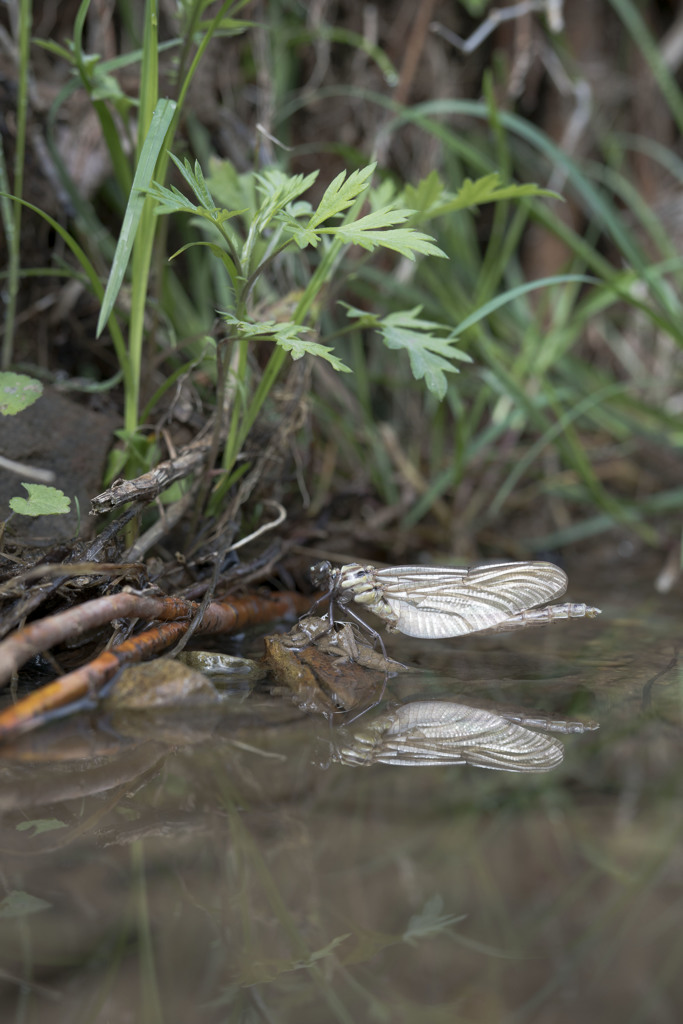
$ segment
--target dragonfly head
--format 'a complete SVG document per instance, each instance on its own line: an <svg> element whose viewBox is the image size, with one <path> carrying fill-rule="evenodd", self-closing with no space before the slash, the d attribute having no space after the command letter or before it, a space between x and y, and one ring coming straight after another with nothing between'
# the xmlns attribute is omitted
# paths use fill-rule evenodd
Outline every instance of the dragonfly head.
<svg viewBox="0 0 683 1024"><path fill-rule="evenodd" d="M328 590L333 589L339 572L339 570L333 570L330 561L326 560L317 563L310 567L309 572L310 577L313 584L316 589Z"/></svg>

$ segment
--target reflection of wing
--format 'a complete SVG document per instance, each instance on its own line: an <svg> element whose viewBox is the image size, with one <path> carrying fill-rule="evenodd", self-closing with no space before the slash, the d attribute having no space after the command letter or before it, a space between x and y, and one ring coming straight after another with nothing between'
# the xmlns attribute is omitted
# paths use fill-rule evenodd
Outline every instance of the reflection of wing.
<svg viewBox="0 0 683 1024"><path fill-rule="evenodd" d="M563 760L564 748L558 740L536 733L485 710L446 701L421 701L406 705L380 716L372 723L355 733L350 743L339 751L339 761L351 765L370 765L376 763L403 765L468 764L480 767L519 772L546 771L555 767Z"/></svg>
<svg viewBox="0 0 683 1024"><path fill-rule="evenodd" d="M372 578L385 600L397 617L395 628L408 635L429 638L458 636L495 626L515 614L551 600L564 592L567 585L567 575L554 564L543 562L520 562L491 565L462 569L410 566L372 570Z"/></svg>

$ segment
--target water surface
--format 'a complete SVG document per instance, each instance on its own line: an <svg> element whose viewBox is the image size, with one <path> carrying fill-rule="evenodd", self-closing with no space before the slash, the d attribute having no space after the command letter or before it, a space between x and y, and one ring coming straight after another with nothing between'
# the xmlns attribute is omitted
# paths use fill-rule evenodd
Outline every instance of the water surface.
<svg viewBox="0 0 683 1024"><path fill-rule="evenodd" d="M552 772L518 774L467 767L352 767L328 761L334 727L275 698L237 694L220 714L191 711L121 723L94 713L57 724L0 762L0 1018L4 1022L336 1022L531 1022L563 1024L578 1020L678 1023L683 999L683 815L682 674L677 658L682 606L680 591L665 598L635 580L633 569L598 586L588 578L569 595L603 607L602 617L507 635L432 642L390 637L389 654L421 670L389 681L389 699L445 698L532 714L598 721L599 731L561 736L566 757Z"/></svg>

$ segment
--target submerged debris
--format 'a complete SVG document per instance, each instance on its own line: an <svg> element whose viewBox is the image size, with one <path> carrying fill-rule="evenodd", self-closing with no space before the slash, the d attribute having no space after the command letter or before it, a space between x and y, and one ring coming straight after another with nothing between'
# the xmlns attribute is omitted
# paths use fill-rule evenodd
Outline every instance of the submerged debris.
<svg viewBox="0 0 683 1024"><path fill-rule="evenodd" d="M371 643L354 624L348 622L331 624L328 617L305 616L287 635L266 636L264 662L275 678L280 688L286 687L291 692L296 703L304 709L326 713L354 710L374 704L381 696L388 676L405 670L405 666L375 650Z"/></svg>

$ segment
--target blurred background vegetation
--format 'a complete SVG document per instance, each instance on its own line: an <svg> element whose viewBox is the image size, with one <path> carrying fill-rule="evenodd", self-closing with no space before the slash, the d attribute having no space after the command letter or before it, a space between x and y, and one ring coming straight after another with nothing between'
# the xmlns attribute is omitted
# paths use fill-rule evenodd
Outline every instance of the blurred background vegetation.
<svg viewBox="0 0 683 1024"><path fill-rule="evenodd" d="M273 517L273 500L288 514L267 561L306 565L303 549L346 559L400 561L584 555L596 565L656 551L660 587L668 587L679 569L683 383L681 294L683 17L677 4L625 0L488 4L483 0L361 3L339 0L207 3L203 0L87 0L48 5L17 0L2 8L3 190L31 206L3 199L4 368L42 381L43 397L16 417L4 417L2 455L55 471L55 486L80 498L81 537L96 529L86 502L119 477L133 479L185 456L184 472L161 474L145 492L118 491L138 503L114 554L174 563L167 586L178 585L176 551L189 574ZM374 162L374 176L346 204L353 219L400 210L396 223L420 245L364 244L349 232L302 243L294 227L329 201L328 186L342 173L347 184ZM5 529L5 551L58 538L57 517L42 518L31 536L16 515ZM6 478L2 518L22 476ZM102 502L98 510L116 517L122 501ZM76 434L66 428L75 409Z"/></svg>

